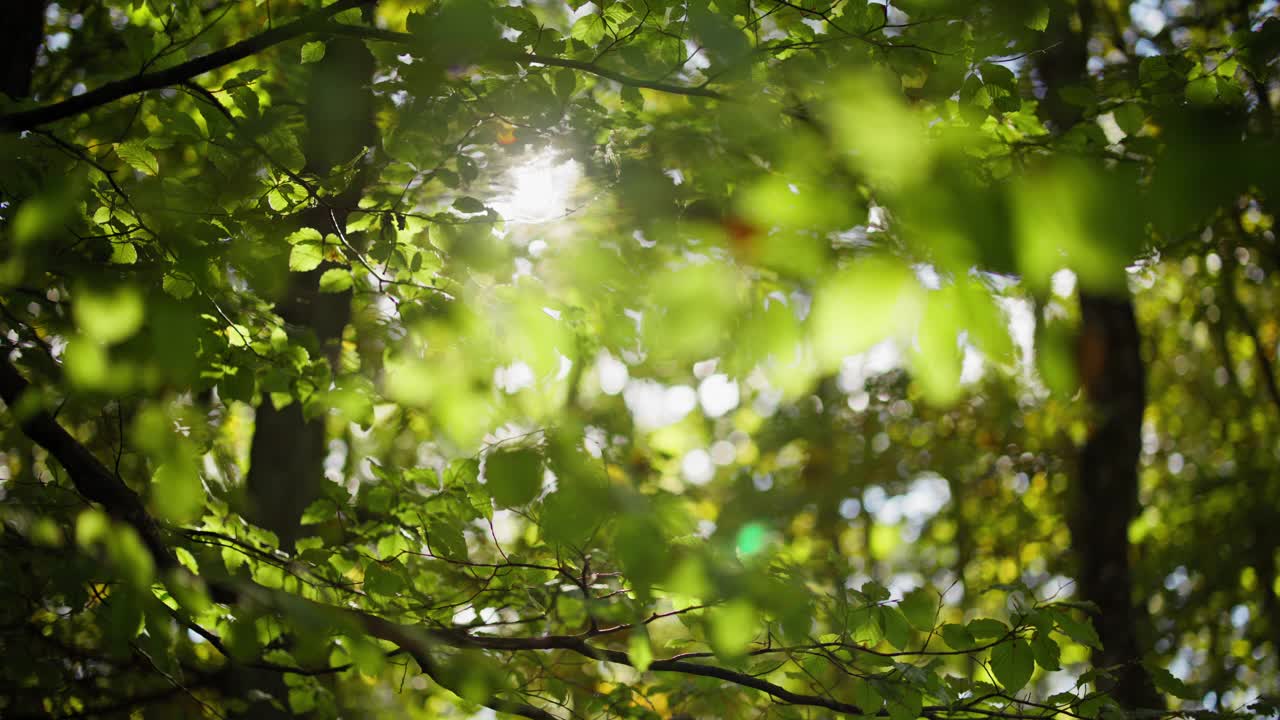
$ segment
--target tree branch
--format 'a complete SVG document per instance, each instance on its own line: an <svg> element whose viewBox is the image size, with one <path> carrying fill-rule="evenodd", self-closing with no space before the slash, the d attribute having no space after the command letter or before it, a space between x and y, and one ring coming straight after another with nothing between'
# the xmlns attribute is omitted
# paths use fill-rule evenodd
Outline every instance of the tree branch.
<svg viewBox="0 0 1280 720"><path fill-rule="evenodd" d="M175 563L174 556L162 538L159 525L147 512L139 496L83 445L69 434L50 414L42 409L30 409L22 406L30 386L6 356L0 356L0 395L22 430L31 440L45 449L63 465L77 491L90 500L101 504L108 513L126 522L135 528L161 568L172 567Z"/></svg>
<svg viewBox="0 0 1280 720"><path fill-rule="evenodd" d="M112 82L91 91L45 106L0 116L0 132L19 132L78 115L122 98L147 91L169 87L258 53L273 46L331 25L329 18L344 11L377 2L377 0L339 0L287 25L267 31L227 47L169 68Z"/></svg>
<svg viewBox="0 0 1280 720"><path fill-rule="evenodd" d="M288 25L265 32L225 48L166 69L109 83L92 91L46 106L0 116L0 132L21 132L78 115L130 95L182 84L197 76L258 53L280 43L311 33L352 36L363 39L408 44L414 41L414 37L406 33L332 22L328 18L349 9L374 3L378 0L340 0ZM623 85L680 95L722 100L734 99L719 92L702 87L691 87L632 77L590 62L527 53L512 52L499 55L504 60L573 69L607 79Z"/></svg>
<svg viewBox="0 0 1280 720"><path fill-rule="evenodd" d="M223 602L253 601L290 616L302 606L345 622L374 638L390 642L414 658L424 673L443 686L438 669L430 653L431 645L499 651L566 650L590 659L621 665L634 666L627 652L593 647L584 636L555 635L531 637L476 636L459 629L428 628L396 622L358 609L331 605L266 587L245 579L205 579L211 591ZM172 553L159 537L157 522L148 515L138 496L43 410L17 418L22 431L64 465L79 491L137 527L159 562L165 557L173 567ZM795 692L751 674L677 658L654 660L647 670L711 678L762 692L781 703L827 709L841 714L864 715L857 706L824 696ZM15 416L23 410L20 403L29 386L7 358L0 357L0 395ZM556 715L535 706L491 695L480 703L495 710L537 720L561 720ZM1037 716L1011 712L929 706L922 709L923 717L940 718L955 712L984 712L987 716L1006 718L1032 718ZM276 666L263 669L297 672L293 669Z"/></svg>
<svg viewBox="0 0 1280 720"><path fill-rule="evenodd" d="M633 77L601 66L593 62L575 60L522 52L505 52L498 55L500 59L516 62L537 64L577 70L616 82L622 85L680 95L700 97L724 101L733 99L719 92L701 87L685 86ZM326 33L356 37L363 39L410 45L417 41L412 34L363 26L327 23L321 30Z"/></svg>

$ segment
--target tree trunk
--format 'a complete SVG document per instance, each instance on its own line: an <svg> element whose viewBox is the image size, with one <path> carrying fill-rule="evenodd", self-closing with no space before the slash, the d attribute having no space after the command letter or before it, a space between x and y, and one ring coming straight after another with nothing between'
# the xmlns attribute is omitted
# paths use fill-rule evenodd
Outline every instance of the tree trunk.
<svg viewBox="0 0 1280 720"><path fill-rule="evenodd" d="M1164 709L1165 705L1140 663L1144 650L1140 632L1150 624L1144 602L1136 602L1130 565L1129 525L1138 513L1138 467L1146 393L1141 341L1131 298L1125 289L1102 292L1082 285L1079 294L1081 322L1078 358L1078 372L1093 414L1086 441L1079 452L1068 520L1081 598L1098 606L1097 629L1103 648L1092 655L1095 669L1114 668L1112 680L1101 676L1095 685L1128 709ZM1038 56L1036 69L1045 87L1042 107L1054 133L1063 133L1082 120L1079 109L1060 100L1058 89L1087 81L1088 39L1094 12L1088 0L1073 6L1060 1L1052 6L1050 24L1045 34L1046 49ZM1080 20L1078 32L1070 27L1074 15Z"/></svg>
<svg viewBox="0 0 1280 720"><path fill-rule="evenodd" d="M1080 291L1082 321L1080 347L1080 375L1094 415L1085 444L1080 451L1072 508L1068 520L1078 567L1077 575L1082 597L1098 605L1098 631L1103 647L1092 656L1095 668L1116 667L1113 684L1099 681L1098 689L1107 690L1125 708L1163 709L1164 704L1139 662L1145 652L1139 633L1150 625L1144 604L1135 602L1130 564L1129 525L1139 512L1137 463L1141 450L1141 432L1146 399L1144 367L1140 350L1140 337L1131 300L1128 296L1106 296Z"/></svg>
<svg viewBox="0 0 1280 720"><path fill-rule="evenodd" d="M302 513L321 495L324 479L323 462L328 450L324 416L305 418L301 398L278 410L266 395L257 407L246 487L250 516L260 525L276 534L283 548L290 550L300 533ZM376 144L371 86L375 60L362 41L339 37L328 41L324 58L314 65L306 102L308 133L304 146L308 172L324 175L335 165L352 160L362 149ZM324 354L333 373L338 373L342 335L351 315L351 292L320 293L320 276L335 264L326 262L313 271L290 274L285 291L275 309L294 333L294 327L312 336L307 343ZM322 236L339 232L346 222L346 208L357 206L366 173L360 173L344 192L302 212L300 226L316 228ZM244 690L258 690L286 706L282 713L264 699L253 703L240 718L293 718L287 711L287 689L279 673L242 667L235 679Z"/></svg>
<svg viewBox="0 0 1280 720"><path fill-rule="evenodd" d="M323 480L323 462L327 449L324 416L306 420L299 400L279 410L264 396L257 410L246 488L253 519L277 535L283 548L289 548L298 536L303 510L320 496ZM325 57L315 65L306 102L308 133L304 148L309 173L327 173L335 164L350 161L364 148L376 143L372 93L373 57L362 41L345 38L329 39ZM314 335L315 346L325 354L334 373L338 370L342 334L351 314L351 293L320 293L319 278L332 265L325 263L313 272L291 273L286 290L276 309L289 326ZM302 225L315 228L323 235L336 233L335 222L345 226L345 209L356 205L363 190L361 173L340 196L325 199L333 208L320 205L302 212Z"/></svg>
<svg viewBox="0 0 1280 720"><path fill-rule="evenodd" d="M45 0L13 0L6 4L4 22L0 24L0 90L14 100L25 98L30 92L32 77L39 47L43 37L45 8L47 4Z"/></svg>

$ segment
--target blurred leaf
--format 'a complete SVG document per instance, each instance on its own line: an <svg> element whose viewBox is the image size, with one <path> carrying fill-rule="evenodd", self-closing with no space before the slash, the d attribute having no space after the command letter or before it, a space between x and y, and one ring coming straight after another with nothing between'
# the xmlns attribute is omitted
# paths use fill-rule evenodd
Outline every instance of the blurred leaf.
<svg viewBox="0 0 1280 720"><path fill-rule="evenodd" d="M522 448L511 450L500 450L487 455L485 461L485 472L486 486L498 507L502 508L526 505L537 497L542 487L543 469L541 454L531 449Z"/></svg>
<svg viewBox="0 0 1280 720"><path fill-rule="evenodd" d="M654 657L648 634L643 627L632 631L628 643L628 657L633 667L640 673L645 672L653 661Z"/></svg>
<svg viewBox="0 0 1280 720"><path fill-rule="evenodd" d="M868 258L834 276L817 289L810 321L813 342L822 366L835 369L845 357L866 351L880 341L912 332L926 302L923 291L908 268L887 258Z"/></svg>
<svg viewBox="0 0 1280 720"><path fill-rule="evenodd" d="M157 514L168 521L176 523L187 523L198 519L204 508L205 492L198 474L197 466L189 451L182 451L174 454L169 461L159 466L152 477L152 496Z"/></svg>
<svg viewBox="0 0 1280 720"><path fill-rule="evenodd" d="M108 290L101 290L85 287L76 291L72 312L81 331L88 337L100 343L110 344L122 341L133 335L142 325L145 315L142 294L131 285L120 285Z"/></svg>
<svg viewBox="0 0 1280 720"><path fill-rule="evenodd" d="M711 644L718 656L728 658L735 658L744 655L750 642L758 632L758 618L755 608L747 600L737 599L710 610Z"/></svg>

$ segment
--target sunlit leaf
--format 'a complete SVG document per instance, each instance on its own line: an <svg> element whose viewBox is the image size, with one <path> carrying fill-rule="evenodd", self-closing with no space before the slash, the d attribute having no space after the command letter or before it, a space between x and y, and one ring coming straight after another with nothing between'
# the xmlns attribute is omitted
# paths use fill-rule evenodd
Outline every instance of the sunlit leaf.
<svg viewBox="0 0 1280 720"><path fill-rule="evenodd" d="M150 175L158 175L160 170L158 160L148 148L138 141L121 142L115 146L117 155L134 169L140 172Z"/></svg>
<svg viewBox="0 0 1280 720"><path fill-rule="evenodd" d="M1022 689L1030 680L1034 667L1034 658L1031 648L1024 639L1018 638L998 645L991 650L990 663L992 671L1008 693L1015 693Z"/></svg>
<svg viewBox="0 0 1280 720"><path fill-rule="evenodd" d="M289 269L296 272L304 272L312 270L319 266L324 259L323 246L318 243L307 241L293 245L289 257Z"/></svg>
<svg viewBox="0 0 1280 720"><path fill-rule="evenodd" d="M830 279L817 290L810 322L813 342L824 367L835 368L847 356L866 351L880 341L912 332L923 310L925 300L922 290L909 269L887 258L872 258L861 261Z"/></svg>
<svg viewBox="0 0 1280 720"><path fill-rule="evenodd" d="M306 63L318 62L324 58L326 49L325 43L321 41L311 41L303 44L301 51L301 62Z"/></svg>

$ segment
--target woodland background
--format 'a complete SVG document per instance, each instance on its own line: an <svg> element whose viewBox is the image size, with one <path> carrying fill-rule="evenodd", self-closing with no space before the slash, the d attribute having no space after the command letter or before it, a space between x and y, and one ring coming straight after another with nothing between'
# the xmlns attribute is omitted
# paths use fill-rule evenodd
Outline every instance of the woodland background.
<svg viewBox="0 0 1280 720"><path fill-rule="evenodd" d="M7 717L237 717L824 718L1254 717L1276 713L1280 519L1276 158L1280 23L1275 2L1068 0L625 0L336 0L11 0L0 31L0 646L0 715Z"/></svg>

